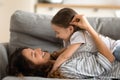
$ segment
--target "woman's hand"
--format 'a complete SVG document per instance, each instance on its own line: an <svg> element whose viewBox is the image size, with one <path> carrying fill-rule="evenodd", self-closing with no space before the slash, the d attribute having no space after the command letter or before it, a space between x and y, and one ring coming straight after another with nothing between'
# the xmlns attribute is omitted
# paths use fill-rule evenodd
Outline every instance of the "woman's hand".
<svg viewBox="0 0 120 80"><path fill-rule="evenodd" d="M85 16L77 14L78 15L75 15L70 24L70 25L74 25L79 27L79 28L87 30L89 26L90 28L91 26Z"/></svg>

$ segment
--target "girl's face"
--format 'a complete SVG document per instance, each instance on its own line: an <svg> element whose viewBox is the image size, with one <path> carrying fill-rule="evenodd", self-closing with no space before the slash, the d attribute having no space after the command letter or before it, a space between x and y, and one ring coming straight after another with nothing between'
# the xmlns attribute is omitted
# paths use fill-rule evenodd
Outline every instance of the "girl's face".
<svg viewBox="0 0 120 80"><path fill-rule="evenodd" d="M55 25L56 24L52 24L52 27L56 34L56 37L61 39L65 41L68 41L70 37L73 32L73 27L71 26L67 27L69 28L65 28Z"/></svg>
<svg viewBox="0 0 120 80"><path fill-rule="evenodd" d="M48 62L50 59L50 53L44 52L39 48L35 49L27 48L28 49L24 49L22 52L23 56L24 56L29 60L35 64L37 65Z"/></svg>

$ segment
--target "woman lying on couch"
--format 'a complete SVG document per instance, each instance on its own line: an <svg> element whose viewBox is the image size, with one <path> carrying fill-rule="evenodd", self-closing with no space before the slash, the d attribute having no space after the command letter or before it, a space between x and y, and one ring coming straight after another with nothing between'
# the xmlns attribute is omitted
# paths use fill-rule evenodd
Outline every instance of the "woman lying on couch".
<svg viewBox="0 0 120 80"><path fill-rule="evenodd" d="M120 63L116 61L110 50L108 49L104 43L100 38L98 35L98 34L89 24L88 26L88 21L85 20L87 20L84 16L78 17L76 16L72 19L80 19L80 21L76 23L71 23L82 28L89 32L93 39L95 43L98 50L98 52L94 53L91 54L90 52L87 53L92 55L88 56L88 57L79 58L82 56L74 56L70 58L61 65L57 70L52 73L50 73L51 70L53 66L55 61L59 56L60 55L67 49L65 48L58 52L53 52L55 53L51 54L45 51L43 51L39 48L35 49L29 48L20 48L15 51L11 56L9 61L8 70L9 75L12 75L17 76L20 74L21 74L25 76L36 76L49 77L66 78L82 78L101 77L110 77L119 78L120 74ZM80 22L82 21L84 27L79 26L79 22Z"/></svg>

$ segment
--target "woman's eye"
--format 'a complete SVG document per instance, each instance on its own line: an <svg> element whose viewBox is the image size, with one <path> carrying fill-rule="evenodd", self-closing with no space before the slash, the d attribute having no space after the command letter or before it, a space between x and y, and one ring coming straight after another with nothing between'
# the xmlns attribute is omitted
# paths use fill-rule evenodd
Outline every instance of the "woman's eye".
<svg viewBox="0 0 120 80"><path fill-rule="evenodd" d="M31 52L33 53L31 54L33 58L36 57L36 53L35 52Z"/></svg>
<svg viewBox="0 0 120 80"><path fill-rule="evenodd" d="M34 51L34 57L36 57L36 53Z"/></svg>

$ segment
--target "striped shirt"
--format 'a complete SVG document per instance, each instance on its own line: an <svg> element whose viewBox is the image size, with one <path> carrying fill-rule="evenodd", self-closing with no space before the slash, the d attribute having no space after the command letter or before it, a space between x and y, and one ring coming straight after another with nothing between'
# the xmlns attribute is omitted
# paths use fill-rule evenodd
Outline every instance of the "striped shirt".
<svg viewBox="0 0 120 80"><path fill-rule="evenodd" d="M62 75L67 78L78 78L78 79L82 78L99 77L103 77L116 78L120 78L120 62L115 61L112 63L105 57L97 51L96 45L95 44L92 38L91 39L91 35L86 31L82 32L84 31L78 31L74 33L71 37L69 42L64 42L64 47L66 47L72 44L79 43L83 43L77 50L70 59L66 61L60 66L59 70ZM110 39L112 38L105 37L101 35L100 36L100 37L105 43L109 49L113 52L116 47L116 46L120 45L120 41L119 40L117 41Z"/></svg>

